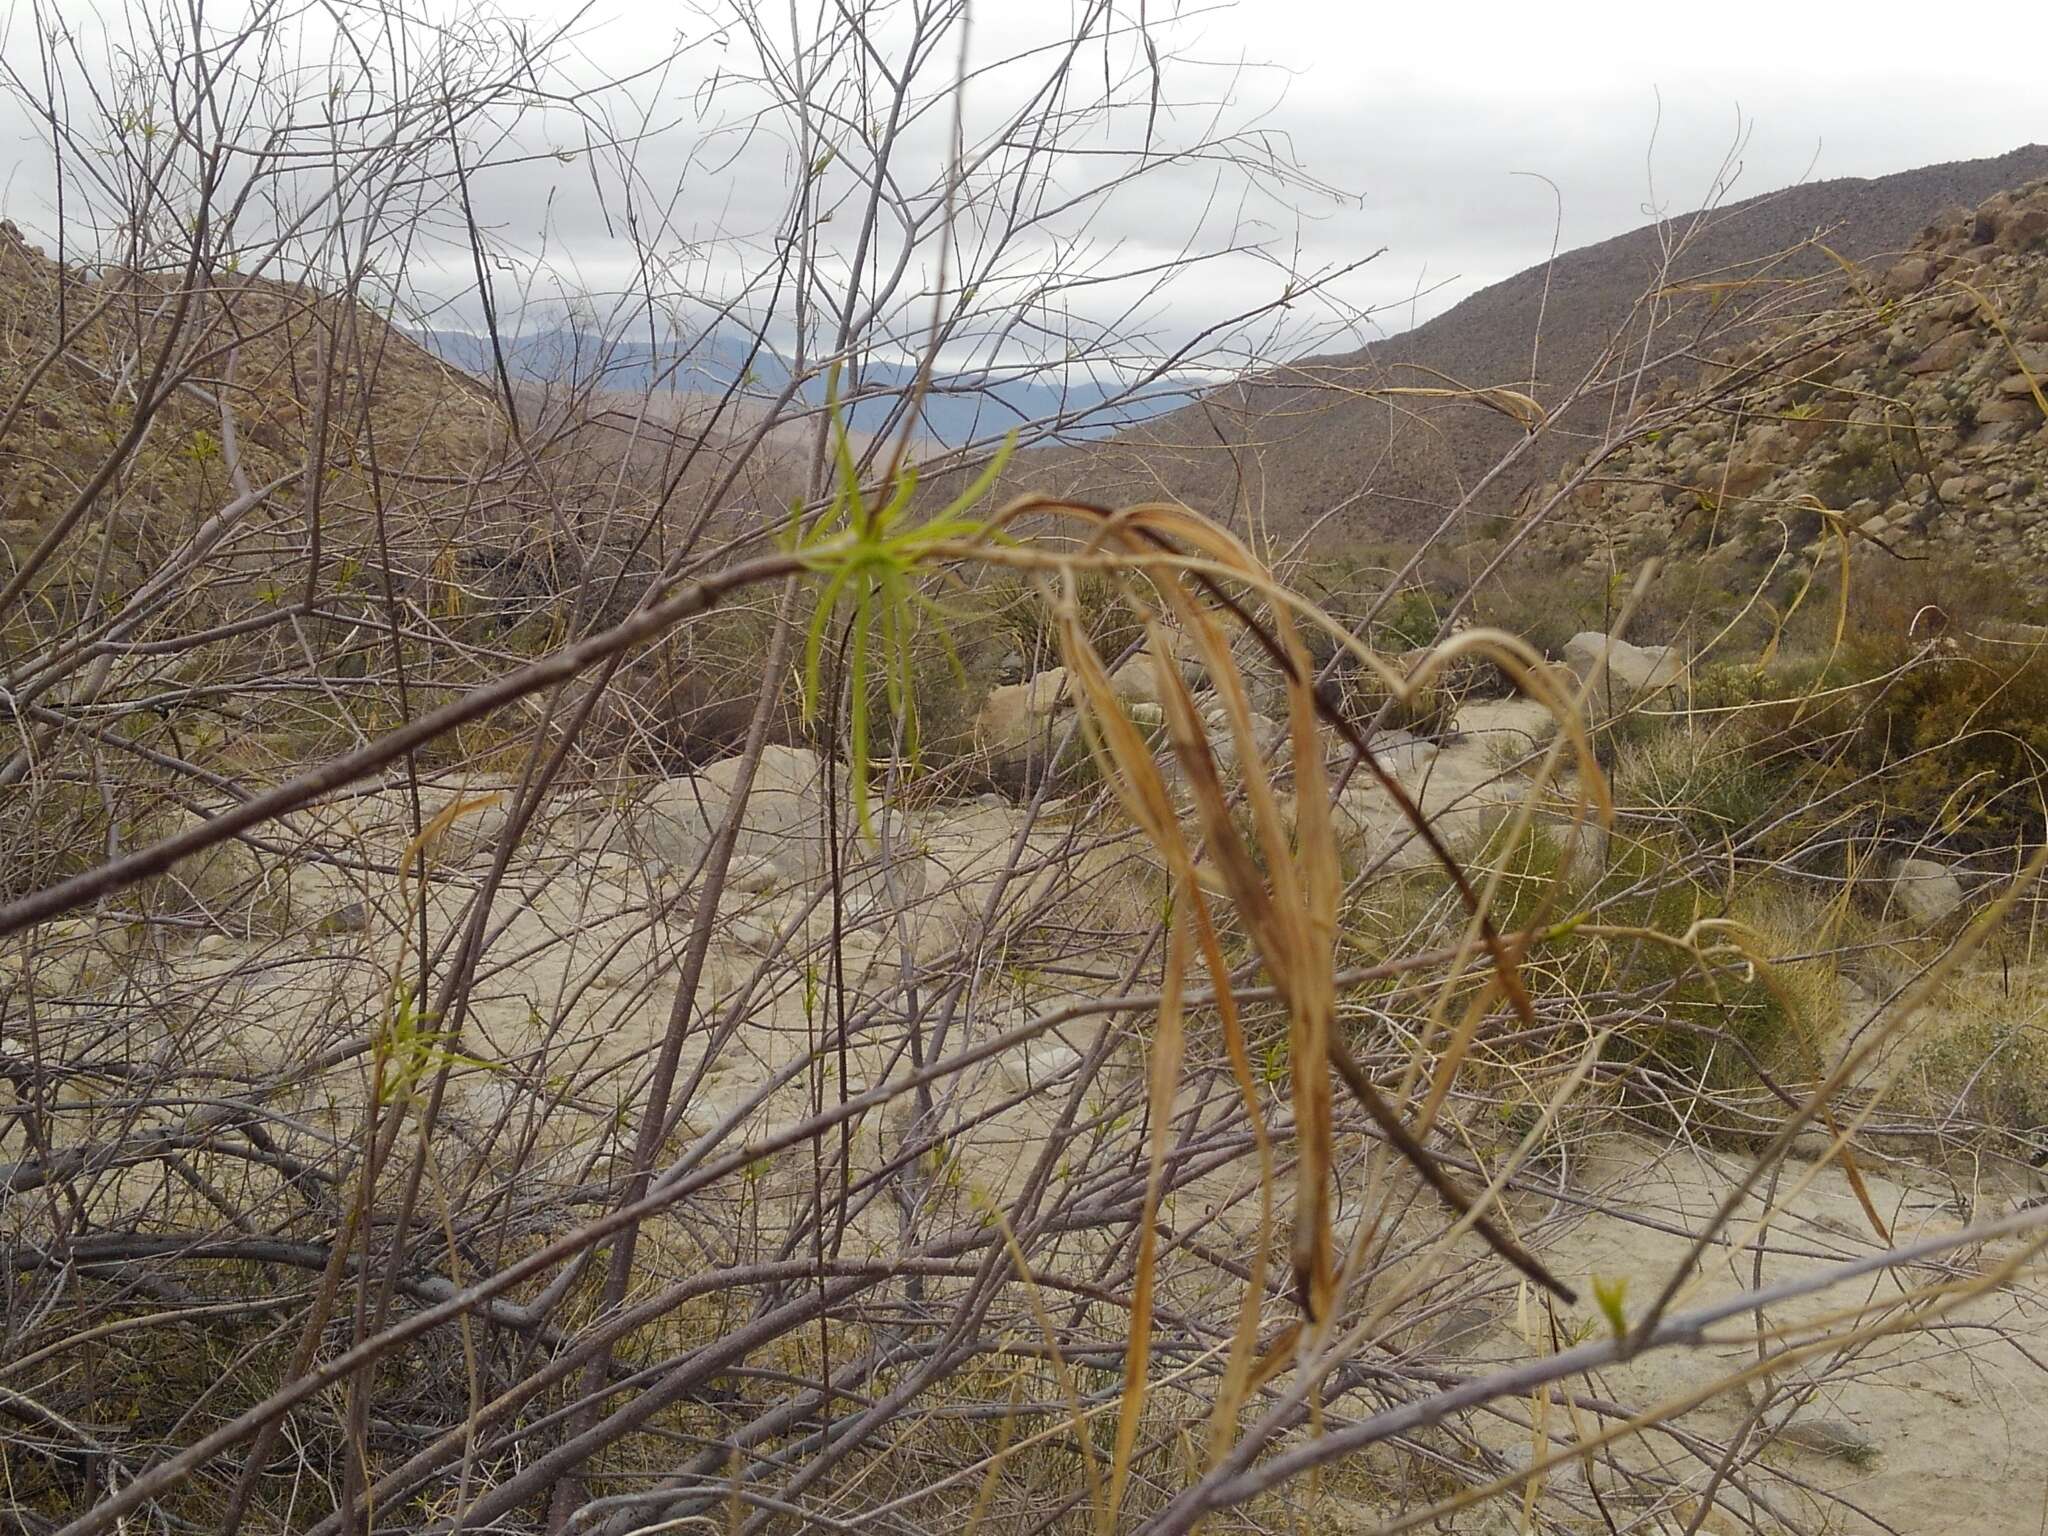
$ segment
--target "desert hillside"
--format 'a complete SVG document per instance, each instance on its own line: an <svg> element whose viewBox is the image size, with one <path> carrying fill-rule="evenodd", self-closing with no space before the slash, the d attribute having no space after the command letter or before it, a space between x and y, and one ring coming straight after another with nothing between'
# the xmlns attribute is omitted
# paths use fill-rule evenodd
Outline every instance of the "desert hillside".
<svg viewBox="0 0 2048 1536"><path fill-rule="evenodd" d="M1569 504L1534 535L1537 546L1604 565L1658 549L1686 557L1689 568L1732 593L1785 549L1841 543L1858 560L1993 566L2038 596L2048 577L2048 250L2048 179L1994 194L1977 207L1937 221L1890 264L1873 268L1837 306L1797 327L1781 326L1719 355L1685 393L1690 408L1574 478Z"/></svg>
<svg viewBox="0 0 2048 1536"><path fill-rule="evenodd" d="M373 453L394 478L383 493L402 530L401 545L410 569L426 566L450 549L417 536L459 499L448 487L485 462L502 423L486 387L429 356L365 308L290 284L217 271L188 288L166 273L61 266L11 224L0 224L0 303L5 303L9 418L5 435L7 576L49 588L101 582L126 590L155 572L207 515L233 505L233 523L217 533L251 570L272 568L261 552L276 533L319 516L331 522L334 549L360 562L373 494L363 472ZM91 516L89 541L67 541L36 560L38 548L67 517L77 518L82 497ZM135 438L111 488L92 485L107 448ZM304 465L324 431L316 501Z"/></svg>
<svg viewBox="0 0 2048 1536"><path fill-rule="evenodd" d="M646 1536L679 1531L1084 1536L1445 1531L1465 1536L1995 1536L2040 1524L2048 1414L2048 631L2041 628L2048 203L2039 152L1794 193L1713 216L1665 270L1640 234L1559 263L1537 380L1521 278L1371 358L1261 363L1251 419L1184 415L1083 459L949 457L839 405L838 381L941 379L969 421L1025 407L949 357L1022 328L1076 366L1146 353L1144 327L1071 308L1120 278L1106 230L1164 223L1190 164L1245 204L1315 191L1208 74L1206 43L1157 7L1015 7L968 46L965 7L738 7L707 43L578 13L568 30L421 16L136 11L107 36L27 16L38 67L7 66L42 234L0 244L0 1528L33 1536ZM631 341L706 300L802 362L749 393L744 364L689 394L449 368L394 322L568 301ZM1618 333L1659 360L1624 411L1567 390ZM1450 528L1440 511L1492 463L1500 488Z"/></svg>
<svg viewBox="0 0 2048 1536"><path fill-rule="evenodd" d="M1232 507L1283 538L1313 525L1324 548L1360 539L1397 541L1428 530L1468 497L1475 514L1516 510L1538 484L1597 442L1646 390L1696 372L1701 351L1740 344L1752 327L1802 318L1836 303L1840 272L1815 243L1882 270L1932 222L2048 172L2048 148L2028 146L1996 158L1931 166L1879 178L1818 181L1684 216L1567 253L1471 296L1441 316L1357 352L1304 359L1210 394L1201 404L1127 431L1105 446L1060 453L1032 471L1077 494L1113 501L1164 493L1203 507ZM1522 421L1473 403L1384 392L1444 388L1523 391L1556 419L1521 458L1495 469L1524 434Z"/></svg>

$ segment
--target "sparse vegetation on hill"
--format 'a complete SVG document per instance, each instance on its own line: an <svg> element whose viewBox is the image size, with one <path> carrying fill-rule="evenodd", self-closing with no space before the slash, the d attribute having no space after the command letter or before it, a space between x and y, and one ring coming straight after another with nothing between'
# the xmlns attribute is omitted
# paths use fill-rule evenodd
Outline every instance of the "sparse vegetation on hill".
<svg viewBox="0 0 2048 1536"><path fill-rule="evenodd" d="M1838 302L1841 274L1830 253L1883 270L1933 223L2048 173L2048 147L2032 145L1993 159L1925 167L1879 178L1821 181L1688 213L1561 256L1475 294L1439 317L1357 351L1289 361L1103 444L1020 461L1019 471L1085 496L1114 499L1161 492L1248 519L1283 543L1305 534L1317 552L1340 552L1360 539L1414 540L1462 508L1457 527L1525 510L1544 481L1585 454L1660 389L1692 382L1703 352L1745 344L1757 331L1792 319L1803 329ZM1527 393L1546 415L1550 429L1529 441L1517 416L1458 394L1506 389Z"/></svg>
<svg viewBox="0 0 2048 1536"><path fill-rule="evenodd" d="M1737 595L1842 535L1858 563L1931 561L1941 572L1978 567L1999 572L2020 593L2041 599L2048 570L2048 393L2048 181L2035 181L1988 198L1977 210L1936 222L1897 260L1857 276L1838 308L1720 354L1695 400L1576 479L1568 505L1535 535L1536 544L1605 572L1653 550L1688 556L1688 578L1701 592ZM1956 622L2013 617L1971 605Z"/></svg>
<svg viewBox="0 0 2048 1536"><path fill-rule="evenodd" d="M2048 182L2034 181L1934 225L1888 268L1857 274L1841 307L1719 355L1692 389L1664 393L1652 426L1545 487L1542 513L1466 550L1468 565L1515 545L1501 578L1477 595L1477 612L1554 647L1563 631L1612 617L1619 577L1651 558L1665 563L1656 587L1636 609L1634 631L1702 653L1688 707L1759 772L1831 806L1836 837L1927 842L1963 853L2036 844L2044 834L2048 653L2048 420L2031 354L2048 330Z"/></svg>

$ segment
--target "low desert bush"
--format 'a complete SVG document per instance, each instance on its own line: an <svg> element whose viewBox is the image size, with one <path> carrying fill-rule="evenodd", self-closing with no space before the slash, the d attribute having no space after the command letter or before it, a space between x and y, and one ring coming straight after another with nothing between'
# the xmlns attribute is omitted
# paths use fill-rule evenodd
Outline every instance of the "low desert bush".
<svg viewBox="0 0 2048 1536"><path fill-rule="evenodd" d="M1567 642L1578 632L1599 626L1604 583L1575 566L1561 562L1539 566L1533 563L1481 589L1474 597L1473 611L1476 622L1517 635L1542 654L1553 659L1561 656Z"/></svg>
<svg viewBox="0 0 2048 1536"><path fill-rule="evenodd" d="M1615 744L1616 791L1625 812L1680 832L1693 846L1731 845L1751 856L1807 863L1820 841L1839 851L1850 844L1935 842L1968 853L2038 842L2048 823L2048 639L2030 640L2017 628L2037 612L2002 573L1936 567L1901 569L1859 567L1846 604L1832 578L1779 596L1792 616L1754 653L1740 647L1757 636L1746 632L1694 667L1688 727L1682 731L1640 730Z"/></svg>
<svg viewBox="0 0 2048 1536"><path fill-rule="evenodd" d="M1694 725L1637 733L1621 745L1613 773L1615 792L1625 818L1676 830L1692 848L1727 846L1785 807L1788 783L1738 721L1716 728Z"/></svg>
<svg viewBox="0 0 2048 1536"><path fill-rule="evenodd" d="M1918 1052L1914 1064L1933 1114L2016 1133L2037 1133L2048 1127L2048 987L2030 972L2020 979L1967 976L1946 984L1940 1003L1942 1015L1955 1022Z"/></svg>
<svg viewBox="0 0 2048 1536"><path fill-rule="evenodd" d="M1753 753L1766 751L1810 762L1812 790L1838 796L1831 816L1853 805L1857 826L1868 836L1937 841L1964 851L2039 842L2048 820L2048 646L1857 629L1827 663L1811 675L1795 668L1771 680L1751 725Z"/></svg>
<svg viewBox="0 0 2048 1536"><path fill-rule="evenodd" d="M1490 916L1501 934L1533 931L1542 936L1524 961L1521 976L1538 1017L1577 1019L1584 1030L1611 1029L1598 1069L1622 1108L1664 1129L1684 1121L1696 1130L1747 1138L1762 1124L1754 1110L1757 1064L1783 1059L1811 1037L1816 994L1809 985L1786 986L1751 963L1760 940L1734 938L1750 895L1735 900L1690 873L1684 841L1672 834L1613 839L1603 868L1590 871L1586 859L1566 860L1560 827L1537 824L1511 840L1505 820L1466 864L1474 884L1497 880ZM1407 943L1456 941L1463 913L1440 874L1419 870L1375 890L1351 911L1355 940L1365 951L1397 934ZM1570 1043L1521 1040L1510 1052L1480 1050L1503 1085L1560 1049L1583 1049L1583 1035Z"/></svg>

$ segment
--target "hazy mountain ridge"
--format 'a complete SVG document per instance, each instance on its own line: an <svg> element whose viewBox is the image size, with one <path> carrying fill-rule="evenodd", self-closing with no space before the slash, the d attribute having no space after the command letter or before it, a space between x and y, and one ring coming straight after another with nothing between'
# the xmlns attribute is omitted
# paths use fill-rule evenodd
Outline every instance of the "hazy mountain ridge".
<svg viewBox="0 0 2048 1536"><path fill-rule="evenodd" d="M516 384L638 393L646 390L712 397L736 388L748 403L764 404L789 387L791 365L770 347L756 347L746 336L711 333L688 345L666 346L622 339L606 340L569 329L550 329L500 338L506 367ZM1168 375L1138 388L1090 377L1058 382L1056 373L1023 367L937 373L919 409L919 435L948 447L999 436L1014 427L1057 417L1066 419L1060 435L1074 440L1100 437L1188 403L1211 384L1194 376ZM856 395L845 409L849 427L869 434L893 428L900 400L916 386L916 366L869 360L860 369ZM446 361L482 378L493 378L498 362L488 337L457 330L415 329L407 334ZM823 377L806 377L794 397L805 407L822 407L828 394ZM842 379L842 395L856 388Z"/></svg>

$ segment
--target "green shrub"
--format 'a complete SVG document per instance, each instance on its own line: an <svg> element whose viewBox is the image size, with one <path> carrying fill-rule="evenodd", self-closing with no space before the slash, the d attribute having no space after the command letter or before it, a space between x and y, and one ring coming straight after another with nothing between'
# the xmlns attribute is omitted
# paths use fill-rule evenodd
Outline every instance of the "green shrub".
<svg viewBox="0 0 2048 1536"><path fill-rule="evenodd" d="M1868 837L1934 838L1967 850L2040 840L2048 785L2048 649L1985 637L1987 620L2032 618L2036 610L2005 573L1985 568L1944 569L1886 561L1860 569L1851 588L1841 644L1833 643L1840 595L1817 585L1768 673L1733 666L1702 672L1698 706L1725 709L1749 759L1815 801L1837 792L1811 819Z"/></svg>
<svg viewBox="0 0 2048 1536"><path fill-rule="evenodd" d="M2009 571L1983 562L1955 568L1886 564L1860 577L1851 602L1852 630L1841 669L1874 678L1904 668L1895 682L1878 689L1850 755L1869 771L1898 760L1899 772L1887 775L1886 786L1930 830L1944 820L1972 846L2039 840L2043 832L2042 775L2048 767L2048 647L2013 643L1991 633L2001 624L2038 622L2044 615L2040 604L2021 589Z"/></svg>
<svg viewBox="0 0 2048 1536"><path fill-rule="evenodd" d="M1783 808L1787 781L1750 739L1738 720L1719 730L1674 728L1647 735L1623 746L1613 772L1615 794L1630 814L1681 831L1690 847L1717 846L1736 840Z"/></svg>
<svg viewBox="0 0 2048 1536"><path fill-rule="evenodd" d="M2016 654L1972 645L1913 652L1905 644L1864 640L1851 650L1844 661L1845 676L1877 678L1894 668L1904 668L1895 678L1865 686L1868 702L1849 721L1845 767L1882 776L1881 790L1895 818L1914 833L1934 835L1964 846L1987 847L2040 840L2043 828L2042 795L2048 788L2048 654L2036 649ZM1824 711L1824 720L1838 720L1854 706L1844 703Z"/></svg>
<svg viewBox="0 0 2048 1536"><path fill-rule="evenodd" d="M1474 886L1498 878L1491 918L1504 935L1539 925L1552 936L1534 947L1519 972L1540 1016L1575 1015L1587 999L1599 999L1612 1030L1599 1070L1629 1111L1663 1126L1685 1121L1698 1130L1745 1138L1760 1128L1724 1108L1758 1092L1753 1061L1770 1063L1800 1041L1809 1022L1787 1012L1804 1004L1799 988L1774 988L1727 947L1704 956L1677 943L1699 919L1729 912L1729 898L1685 874L1683 843L1671 835L1615 839L1604 869L1587 877L1576 860L1568 873L1556 828L1533 824L1517 842L1507 843L1505 818L1492 839L1465 862ZM1463 910L1439 872L1424 870L1403 875L1390 891L1376 889L1373 909L1353 912L1353 937L1368 954L1397 932L1410 944L1451 937L1464 926ZM1522 1079L1523 1057L1493 1058L1504 1094ZM1424 933L1431 921L1443 924L1441 934Z"/></svg>
<svg viewBox="0 0 2048 1536"><path fill-rule="evenodd" d="M1514 634L1544 655L1556 659L1574 634L1600 625L1605 597L1603 582L1574 565L1531 562L1476 593L1473 610L1476 622Z"/></svg>
<svg viewBox="0 0 2048 1536"><path fill-rule="evenodd" d="M1434 639L1441 623L1437 605L1426 589L1411 587L1400 592L1381 611L1376 622L1373 643L1383 650L1410 650L1427 645Z"/></svg>

